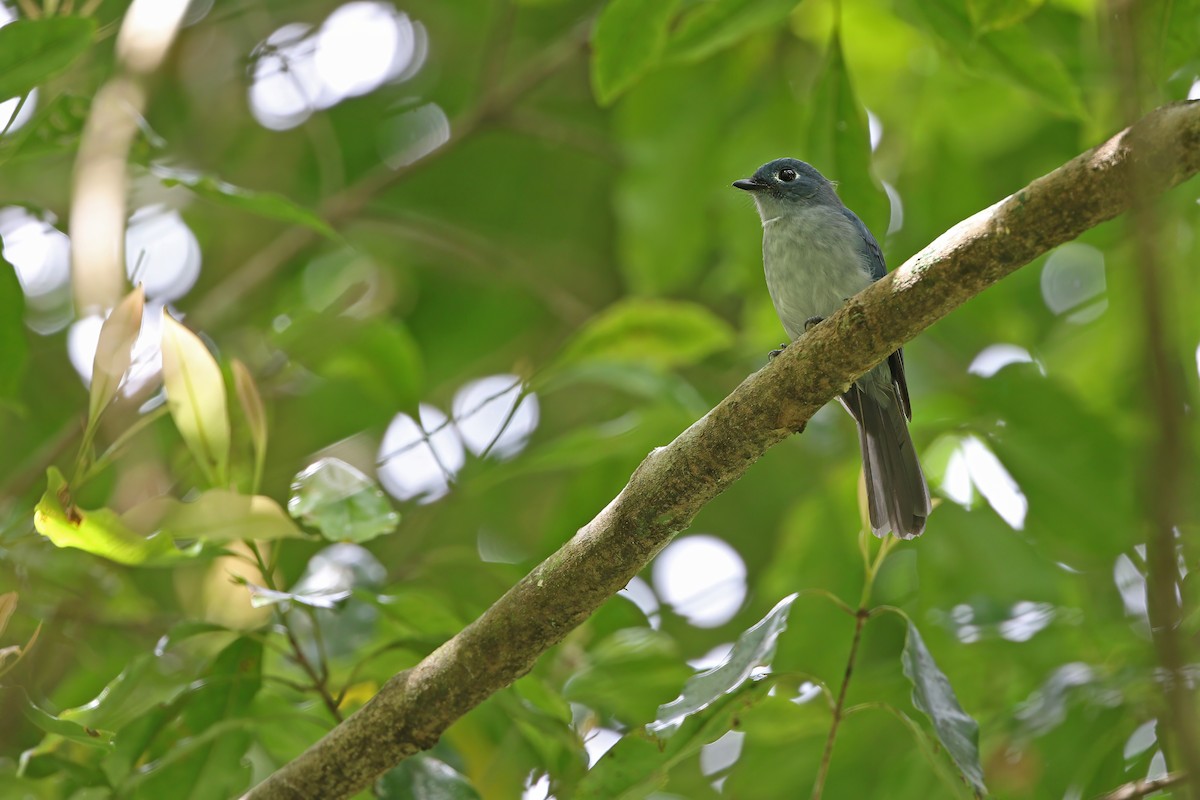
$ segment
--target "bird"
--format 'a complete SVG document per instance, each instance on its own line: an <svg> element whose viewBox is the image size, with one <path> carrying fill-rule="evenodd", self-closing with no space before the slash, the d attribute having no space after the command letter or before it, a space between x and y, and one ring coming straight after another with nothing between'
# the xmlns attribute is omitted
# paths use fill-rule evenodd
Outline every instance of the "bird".
<svg viewBox="0 0 1200 800"><path fill-rule="evenodd" d="M833 183L808 163L794 158L780 158L762 165L750 178L734 181L733 186L752 195L761 218L763 233L763 259L766 284L779 319L792 341L841 307L845 301L885 275L887 270L880 246L865 224L840 200ZM857 423L871 530L880 539L891 533L902 540L922 535L931 509L929 489L908 430L912 412L901 349L858 379L838 400Z"/></svg>

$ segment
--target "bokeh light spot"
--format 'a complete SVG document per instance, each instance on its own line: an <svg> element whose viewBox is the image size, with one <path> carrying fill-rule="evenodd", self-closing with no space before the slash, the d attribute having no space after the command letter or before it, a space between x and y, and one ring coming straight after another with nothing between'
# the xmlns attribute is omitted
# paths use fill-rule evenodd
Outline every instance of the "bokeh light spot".
<svg viewBox="0 0 1200 800"><path fill-rule="evenodd" d="M978 353L968 368L968 373L984 377L991 377L1005 367L1017 363L1032 363L1034 359L1028 350L1016 345L1003 343L988 346Z"/></svg>
<svg viewBox="0 0 1200 800"><path fill-rule="evenodd" d="M671 544L658 556L653 567L653 583L658 595L679 614L698 627L716 627L729 621L741 606L746 594L746 569L742 559L735 549L726 542L714 536L701 534L680 538Z"/></svg>
<svg viewBox="0 0 1200 800"><path fill-rule="evenodd" d="M653 590L647 582L639 577L634 577L618 594L625 597L635 604L644 614L650 627L657 630L661 624L660 603Z"/></svg>
<svg viewBox="0 0 1200 800"><path fill-rule="evenodd" d="M418 72L426 57L428 46L425 28L388 3L358 0L337 7L317 29L301 23L288 24L276 30L252 51L254 62L249 98L252 113L262 126L275 130L285 130L301 124L316 110L329 108L348 98L368 94L387 82L407 80Z"/></svg>
<svg viewBox="0 0 1200 800"><path fill-rule="evenodd" d="M192 288L199 276L201 265L201 250L195 235L177 211L158 205L142 207L131 216L126 232L126 272L131 284L143 283L147 298L167 302L181 298Z"/></svg>
<svg viewBox="0 0 1200 800"><path fill-rule="evenodd" d="M378 464L378 476L381 483L392 496L400 500L415 499L422 504L433 502L446 494L455 476L465 462L465 453L457 430L442 411L431 405L421 404L419 411L420 425L408 414L398 414L389 425L379 449Z"/></svg>
<svg viewBox="0 0 1200 800"><path fill-rule="evenodd" d="M385 120L380 127L380 144L381 154L385 162L394 169L405 167L425 157L449 141L451 134L450 123L445 113L437 104L429 103Z"/></svg>
<svg viewBox="0 0 1200 800"><path fill-rule="evenodd" d="M1052 312L1059 315L1070 313L1067 317L1069 321L1082 324L1098 317L1107 307L1107 301L1103 296L1106 289L1105 264L1103 253L1095 247L1077 242L1072 242L1060 246L1048 257L1041 274L1041 289L1045 303Z"/></svg>
<svg viewBox="0 0 1200 800"><path fill-rule="evenodd" d="M997 514L1015 530L1022 530L1028 507L1028 501L1015 480L995 455L977 436L966 436L950 458L941 487L944 495L961 506L970 508L973 498L972 486L976 488Z"/></svg>
<svg viewBox="0 0 1200 800"><path fill-rule="evenodd" d="M525 447L539 420L539 407L536 395L531 392L522 396L522 382L516 375L499 374L471 381L458 390L452 403L452 412L460 434L467 448L476 456L488 455L503 459L517 454Z"/></svg>
<svg viewBox="0 0 1200 800"><path fill-rule="evenodd" d="M38 89L35 88L28 93L23 104L20 98L13 98L0 102L0 130L6 130L6 135L10 135L25 125L32 117L37 109L38 101Z"/></svg>

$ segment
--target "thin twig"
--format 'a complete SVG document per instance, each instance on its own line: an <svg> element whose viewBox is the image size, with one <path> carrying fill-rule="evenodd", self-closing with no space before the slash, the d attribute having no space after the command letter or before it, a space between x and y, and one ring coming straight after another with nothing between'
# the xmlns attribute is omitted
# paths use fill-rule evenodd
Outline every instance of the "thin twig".
<svg viewBox="0 0 1200 800"><path fill-rule="evenodd" d="M517 7L513 0L499 0L495 5L496 19L483 50L483 56L480 62L480 74L478 83L481 88L481 97L486 98L490 96L501 77L508 53L517 14Z"/></svg>
<svg viewBox="0 0 1200 800"><path fill-rule="evenodd" d="M527 392L523 389L519 391L506 416L489 442L479 455L480 460L487 458L502 436L505 433L515 417L517 411L527 396Z"/></svg>
<svg viewBox="0 0 1200 800"><path fill-rule="evenodd" d="M1101 796L1096 800L1136 800L1162 790L1180 785L1188 778L1187 774L1182 772L1173 772L1157 778L1140 780L1125 784Z"/></svg>
<svg viewBox="0 0 1200 800"><path fill-rule="evenodd" d="M860 608L856 614L855 629L839 693L833 708L831 726L825 743L817 776L813 788L811 797L815 800L820 800L825 786L837 732L843 717L843 709L848 688L854 669L862 631L869 614L867 609Z"/></svg>
<svg viewBox="0 0 1200 800"><path fill-rule="evenodd" d="M315 669L305 653L297 638L288 618L288 613L276 607L276 613L279 619L279 623L291 648L291 658L309 678L311 683L308 689L316 693L335 720L339 723L344 719L338 704L328 689L328 676L323 665L321 673ZM269 569L256 542L248 539L246 543L252 553L265 585L270 589L276 590L272 573ZM313 618L314 635L318 635L317 621Z"/></svg>
<svg viewBox="0 0 1200 800"><path fill-rule="evenodd" d="M425 432L426 436L400 446L379 457L376 462L376 467L381 467L389 461L418 446L429 443L427 437L431 437L446 428L460 421L467 419L477 413L485 406L509 393L514 389L520 387L523 381L518 377L513 383L483 399L472 409L459 416L449 416L442 422L426 431L418 420L414 420L421 429Z"/></svg>
<svg viewBox="0 0 1200 800"><path fill-rule="evenodd" d="M803 589L797 593L798 598L809 596L817 596L822 597L828 600L848 615L857 617L858 612L851 606L835 594L829 590L817 587Z"/></svg>

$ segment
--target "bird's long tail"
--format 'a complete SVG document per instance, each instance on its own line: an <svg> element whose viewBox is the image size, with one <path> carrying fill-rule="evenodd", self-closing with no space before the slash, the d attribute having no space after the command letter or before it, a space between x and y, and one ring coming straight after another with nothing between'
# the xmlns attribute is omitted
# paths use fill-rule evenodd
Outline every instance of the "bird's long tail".
<svg viewBox="0 0 1200 800"><path fill-rule="evenodd" d="M931 507L928 486L917 457L900 403L885 393L879 394L856 383L840 400L857 422L861 447L870 522L874 535L881 538L890 532L902 539L916 538L923 532Z"/></svg>

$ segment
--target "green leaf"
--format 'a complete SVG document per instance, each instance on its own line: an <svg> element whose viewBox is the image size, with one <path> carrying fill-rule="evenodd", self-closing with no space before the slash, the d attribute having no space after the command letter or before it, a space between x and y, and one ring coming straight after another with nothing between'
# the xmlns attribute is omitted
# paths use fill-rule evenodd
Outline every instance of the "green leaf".
<svg viewBox="0 0 1200 800"><path fill-rule="evenodd" d="M584 704L603 716L611 716L628 725L636 725L652 718L661 703L679 691L678 687L689 678L691 671L680 659L674 641L664 633L642 627L621 629L592 647L590 665L571 677L564 688L563 695L567 700Z"/></svg>
<svg viewBox="0 0 1200 800"><path fill-rule="evenodd" d="M160 657L170 648L181 642L194 637L214 633L226 634L230 632L229 628L220 624L193 620L184 620L174 624L157 641L154 648L154 654Z"/></svg>
<svg viewBox="0 0 1200 800"><path fill-rule="evenodd" d="M75 708L67 708L58 716L91 727L103 727L118 730L156 704L169 702L187 689L191 678L180 671L166 671L169 662L143 654L138 656L114 678L89 702Z"/></svg>
<svg viewBox="0 0 1200 800"><path fill-rule="evenodd" d="M182 723L189 737L179 742L157 761L138 771L119 794L135 798L155 798L179 796L180 787L186 787L188 800L222 800L240 795L250 782L250 768L243 757L254 740L247 717L254 699L262 685L262 642L244 637L234 641L220 652L198 682L184 709Z"/></svg>
<svg viewBox="0 0 1200 800"><path fill-rule="evenodd" d="M416 415L424 381L424 367L419 346L407 328L397 321L374 320L363 322L353 320L320 318L298 335L298 339L285 344L295 357L323 378L333 381L352 381L365 402L390 411L401 410Z"/></svg>
<svg viewBox="0 0 1200 800"><path fill-rule="evenodd" d="M101 328L93 361L93 369L89 395L88 428L93 427L118 391L119 386L132 361L132 351L140 333L145 297L143 288L139 285L115 307L104 322Z"/></svg>
<svg viewBox="0 0 1200 800"><path fill-rule="evenodd" d="M420 754L408 759L382 776L375 784L375 797L384 800L478 800L480 795L466 778L447 764L431 756Z"/></svg>
<svg viewBox="0 0 1200 800"><path fill-rule="evenodd" d="M1086 116L1079 87L1053 53L1034 42L1025 26L1014 26L976 36L965 9L958 0L902 0L898 7L901 14L915 23L940 42L969 69L978 74L1003 78L1041 98L1050 110L1080 117Z"/></svg>
<svg viewBox="0 0 1200 800"><path fill-rule="evenodd" d="M687 718L705 709L721 697L736 690L748 680L756 668L769 665L774 654L776 638L787 626L788 614L797 595L793 594L780 601L764 618L741 634L726 660L717 666L694 676L687 681L680 696L671 702L660 706L656 720L647 726L648 730L666 737L674 733Z"/></svg>
<svg viewBox="0 0 1200 800"><path fill-rule="evenodd" d="M902 655L903 672L913 685L912 703L931 720L938 739L945 747L964 777L979 795L986 794L978 746L979 729L977 722L962 709L946 676L941 672L915 626L908 622L906 642Z"/></svg>
<svg viewBox="0 0 1200 800"><path fill-rule="evenodd" d="M679 61L693 61L705 58L785 19L798 4L798 0L708 0L696 7L681 21L667 48L667 57Z"/></svg>
<svg viewBox="0 0 1200 800"><path fill-rule="evenodd" d="M121 521L132 530L144 534L153 532L176 539L198 540L217 544L240 540L271 540L285 538L305 538L304 534L274 499L260 495L244 495L227 489L210 489L193 501L182 502L170 497L155 498L133 507L121 516Z"/></svg>
<svg viewBox="0 0 1200 800"><path fill-rule="evenodd" d="M24 295L14 268L0 256L0 398L13 396L17 391L28 357L28 346L24 323Z"/></svg>
<svg viewBox="0 0 1200 800"><path fill-rule="evenodd" d="M0 98L10 98L23 95L66 68L89 48L97 26L93 19L73 16L65 16L34 20L18 20L0 28Z"/></svg>
<svg viewBox="0 0 1200 800"><path fill-rule="evenodd" d="M187 800L222 800L241 796L250 784L253 775L246 754L254 740L252 721L242 719L231 719L214 724L198 735L183 739L158 760L142 766L120 788L119 796L137 800L157 800L161 798L178 796L180 787L187 787Z"/></svg>
<svg viewBox="0 0 1200 800"><path fill-rule="evenodd" d="M167 535L159 534L145 537L132 530L116 513L106 508L88 511L72 504L64 476L54 466L47 469L47 490L35 508L34 521L36 530L59 547L71 547L127 565L148 566L162 566L171 565L194 558L200 551L199 544L184 550L178 549Z"/></svg>
<svg viewBox="0 0 1200 800"><path fill-rule="evenodd" d="M625 90L657 63L666 42L668 26L679 0L610 0L599 17L592 38L592 55L591 74L593 90L601 105L609 105Z"/></svg>
<svg viewBox="0 0 1200 800"><path fill-rule="evenodd" d="M228 718L245 715L249 712L250 704L262 685L263 645L257 638L241 637L225 647L215 658L203 677L204 683L190 700L185 715L190 730L197 732Z"/></svg>
<svg viewBox="0 0 1200 800"><path fill-rule="evenodd" d="M21 695L20 704L24 718L51 737L50 742L45 742L33 751L28 751L30 755L48 751L57 743L56 738L96 748L107 749L112 747L114 735L112 731L95 729L71 720L54 716L30 701L24 690L17 688L10 688L6 691L18 691Z"/></svg>
<svg viewBox="0 0 1200 800"><path fill-rule="evenodd" d="M223 377L215 359L198 336L171 317L164 307L162 335L162 371L169 410L182 437L211 484L223 483L227 472L230 444L230 425Z"/></svg>
<svg viewBox="0 0 1200 800"><path fill-rule="evenodd" d="M1042 6L1044 0L966 0L967 9L975 30L982 33L1009 27L1025 20Z"/></svg>
<svg viewBox="0 0 1200 800"><path fill-rule="evenodd" d="M294 477L287 509L292 516L318 529L327 540L336 541L364 542L394 531L401 517L391 507L378 485L370 478L349 464L336 458L323 458L312 464Z"/></svg>
<svg viewBox="0 0 1200 800"><path fill-rule="evenodd" d="M90 99L76 94L64 93L47 100L40 96L37 110L31 119L15 131L11 130L0 141L0 163L9 164L56 155L60 155L77 147L90 109Z"/></svg>
<svg viewBox="0 0 1200 800"><path fill-rule="evenodd" d="M166 186L183 186L201 197L239 211L244 211L264 217L291 224L304 226L334 241L342 241L335 230L316 214L285 197L275 193L254 191L230 184L211 175L154 164L149 171Z"/></svg>
<svg viewBox="0 0 1200 800"><path fill-rule="evenodd" d="M731 346L734 332L727 323L702 306L683 301L642 298L632 298L615 303L590 320L564 349L558 361L558 366L590 361L638 363L667 368L690 365Z"/></svg>
<svg viewBox="0 0 1200 800"><path fill-rule="evenodd" d="M714 741L733 728L740 714L766 699L773 682L769 680L746 683L733 692L721 696L704 710L687 718L673 735L665 739L658 737L644 727L635 728L612 747L583 778L574 797L578 800L628 800L644 797L666 784L668 771L675 765L698 752L701 747Z"/></svg>
<svg viewBox="0 0 1200 800"><path fill-rule="evenodd" d="M869 229L881 239L888 223L888 202L886 196L871 174L871 147L866 112L857 99L843 56L840 36L835 33L830 41L824 68L814 88L809 105L811 110L808 120L808 158L826 177L838 183L838 192L844 203L859 216Z"/></svg>
<svg viewBox="0 0 1200 800"><path fill-rule="evenodd" d="M1175 72L1183 65L1195 62L1200 58L1200 0L1171 0L1166 6L1165 13L1156 16L1162 21L1146 26L1157 35L1158 41L1147 43L1161 58L1160 79L1164 80ZM1193 71L1187 78L1192 80Z"/></svg>

